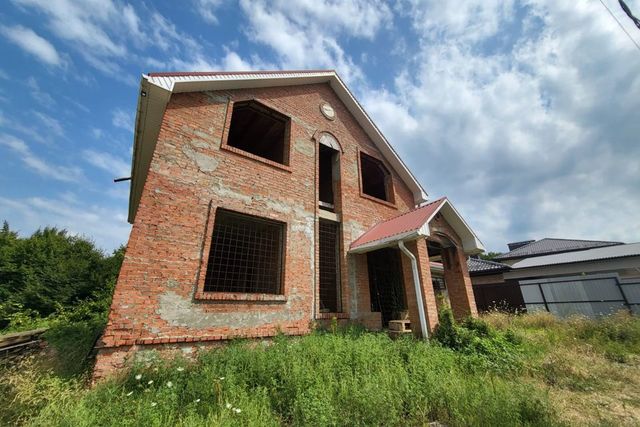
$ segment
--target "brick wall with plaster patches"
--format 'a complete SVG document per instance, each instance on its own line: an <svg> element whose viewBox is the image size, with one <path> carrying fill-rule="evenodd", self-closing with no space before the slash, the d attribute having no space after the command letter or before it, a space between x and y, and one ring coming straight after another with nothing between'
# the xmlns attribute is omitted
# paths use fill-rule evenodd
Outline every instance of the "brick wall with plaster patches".
<svg viewBox="0 0 640 427"><path fill-rule="evenodd" d="M327 84L305 86L238 90L210 93L174 94L168 104L117 284L106 330L100 341L94 377L101 378L124 364L130 352L142 346L184 343L212 343L235 337L269 337L280 331L291 335L307 333L316 311L314 297L317 293L317 258L315 241L318 231L317 180L317 143L312 136L319 131L329 131L341 144L338 203L341 208L342 240L340 261L343 317L349 317L371 328L380 328L380 314L370 312L366 255L347 255L349 244L363 232L378 222L413 208L413 195L391 167L394 205L361 197L358 158L360 150L383 161L382 156ZM209 300L196 298L208 254L216 207L224 208L286 222L286 236L284 272L284 298L276 301L258 298L251 300ZM291 118L288 167L280 167L225 148L232 102L255 99ZM336 111L336 120L327 120L318 109L321 102L329 102Z"/></svg>

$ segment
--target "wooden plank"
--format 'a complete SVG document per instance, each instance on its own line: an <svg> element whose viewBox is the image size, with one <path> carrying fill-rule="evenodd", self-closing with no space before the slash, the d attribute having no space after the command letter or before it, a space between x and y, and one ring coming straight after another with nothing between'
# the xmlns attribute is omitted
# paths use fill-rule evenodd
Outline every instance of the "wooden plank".
<svg viewBox="0 0 640 427"><path fill-rule="evenodd" d="M0 348L0 352L3 352L25 347L31 345L36 344L40 342L39 340L33 340L31 341L30 341L14 345Z"/></svg>
<svg viewBox="0 0 640 427"><path fill-rule="evenodd" d="M47 330L47 328L41 328L33 330L14 333L4 335L0 337L0 350L10 346L18 345L19 344L34 340Z"/></svg>

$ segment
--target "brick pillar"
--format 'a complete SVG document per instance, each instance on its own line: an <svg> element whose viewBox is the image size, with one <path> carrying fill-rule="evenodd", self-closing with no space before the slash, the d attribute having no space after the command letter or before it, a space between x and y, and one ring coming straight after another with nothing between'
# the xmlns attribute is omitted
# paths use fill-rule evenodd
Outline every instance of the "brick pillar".
<svg viewBox="0 0 640 427"><path fill-rule="evenodd" d="M461 248L451 247L443 250L444 277L453 313L456 319L459 320L469 316L477 316L477 312L472 285L468 271L466 257Z"/></svg>
<svg viewBox="0 0 640 427"><path fill-rule="evenodd" d="M419 240L406 243L405 245L416 258L418 266L418 271L427 324L430 334L434 330L438 323L438 315L435 296L432 283L429 263L429 259L425 239ZM412 269L411 261L407 255L401 252L404 284L408 310L413 332L416 337L421 337L422 335Z"/></svg>

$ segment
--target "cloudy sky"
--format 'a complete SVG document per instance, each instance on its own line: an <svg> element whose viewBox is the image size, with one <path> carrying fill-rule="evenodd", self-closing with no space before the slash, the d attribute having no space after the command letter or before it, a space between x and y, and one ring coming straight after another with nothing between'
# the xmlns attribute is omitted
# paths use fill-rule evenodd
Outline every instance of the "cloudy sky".
<svg viewBox="0 0 640 427"><path fill-rule="evenodd" d="M141 73L164 71L333 68L337 70L433 198L447 194L490 250L505 251L507 241L552 237L640 241L640 52L599 0L533 0L413 1L307 0L241 1L205 0L130 3L117 0L14 0L1 2L0 13L0 220L7 219L12 227L26 235L43 225L55 225L93 238L99 246L109 251L126 241L130 229L126 221L128 183L113 184L113 177L129 176L134 112ZM613 0L603 0L639 46L640 33ZM629 7L640 17L640 0L627 0Z"/></svg>

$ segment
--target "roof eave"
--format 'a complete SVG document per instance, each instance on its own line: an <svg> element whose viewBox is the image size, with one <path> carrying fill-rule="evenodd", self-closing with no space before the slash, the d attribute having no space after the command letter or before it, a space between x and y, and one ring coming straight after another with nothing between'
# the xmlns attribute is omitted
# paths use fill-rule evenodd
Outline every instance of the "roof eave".
<svg viewBox="0 0 640 427"><path fill-rule="evenodd" d="M413 230L373 241L358 246L349 250L348 252L354 254L359 254L368 252L389 247L396 246L399 241L405 242L415 240L425 236L422 228L418 230Z"/></svg>

